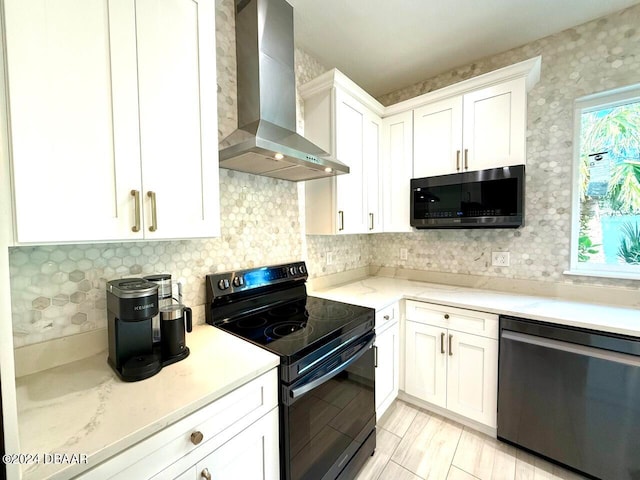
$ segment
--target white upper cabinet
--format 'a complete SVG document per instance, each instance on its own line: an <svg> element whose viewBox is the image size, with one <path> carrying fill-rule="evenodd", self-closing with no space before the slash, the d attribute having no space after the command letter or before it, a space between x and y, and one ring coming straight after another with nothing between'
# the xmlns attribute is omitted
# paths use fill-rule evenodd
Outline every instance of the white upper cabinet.
<svg viewBox="0 0 640 480"><path fill-rule="evenodd" d="M146 204L144 215L146 238L180 238L209 237L219 235L219 201L217 103L214 8L213 0L163 0L136 0L136 7L140 109L140 128L142 171L142 181Z"/></svg>
<svg viewBox="0 0 640 480"><path fill-rule="evenodd" d="M375 110L376 102L338 71L332 70L303 86L301 92L305 105L305 137L334 156L350 168L350 173L322 179L318 179L305 182L306 233L322 235L331 234L359 234L381 231L380 165L381 118ZM376 104L381 111L382 105Z"/></svg>
<svg viewBox="0 0 640 480"><path fill-rule="evenodd" d="M366 203L366 228L369 233L374 233L381 232L383 224L382 219L382 182L381 171L382 161L380 153L381 147L381 138L382 120L374 114L368 113L365 119L363 137L364 137L363 154L363 175L365 179Z"/></svg>
<svg viewBox="0 0 640 480"><path fill-rule="evenodd" d="M421 107L414 110L414 146L415 150L414 165L414 173L417 178L493 168L525 163L526 117L526 99L525 78L520 78L462 95L444 99Z"/></svg>
<svg viewBox="0 0 640 480"><path fill-rule="evenodd" d="M462 118L463 104L462 97L458 96L429 104L414 110L414 146L415 150L414 161L414 177L419 178L445 174L460 171L462 158Z"/></svg>
<svg viewBox="0 0 640 480"><path fill-rule="evenodd" d="M465 94L463 98L463 154L464 170L478 170L526 163L526 99L527 95L524 77Z"/></svg>
<svg viewBox="0 0 640 480"><path fill-rule="evenodd" d="M415 144L414 171L415 178L429 177L435 175L443 175L453 172L460 171L460 166L462 151L462 97L453 97L418 108L413 111Z"/></svg>
<svg viewBox="0 0 640 480"><path fill-rule="evenodd" d="M383 213L383 232L407 232L412 231L410 224L410 180L413 176L413 117L412 112L408 111L384 118L382 124L382 152L381 181Z"/></svg>
<svg viewBox="0 0 640 480"><path fill-rule="evenodd" d="M13 182L15 200L16 240L21 243L103 241L154 238L184 238L219 234L214 1L90 0L80 1L8 0L4 2L11 134ZM155 211L149 191L155 193Z"/></svg>
<svg viewBox="0 0 640 480"><path fill-rule="evenodd" d="M526 113L527 92L539 81L541 58L536 57L399 103L386 108L385 116L412 110L414 114L413 151L413 177L418 178L501 167L526 163Z"/></svg>
<svg viewBox="0 0 640 480"><path fill-rule="evenodd" d="M335 94L336 113L335 126L336 158L350 167L350 174L335 176L337 183L336 189L337 197L337 229L339 233L363 233L366 229L365 217L366 213L364 165L364 134L366 118L366 112L363 106L343 91L336 89Z"/></svg>

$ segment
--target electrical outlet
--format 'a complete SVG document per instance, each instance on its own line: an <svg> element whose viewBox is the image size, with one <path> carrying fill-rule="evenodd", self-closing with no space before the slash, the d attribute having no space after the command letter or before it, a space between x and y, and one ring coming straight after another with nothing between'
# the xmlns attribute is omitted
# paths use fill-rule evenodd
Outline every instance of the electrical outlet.
<svg viewBox="0 0 640 480"><path fill-rule="evenodd" d="M408 258L408 252L406 248L400 248L400 260L407 260Z"/></svg>
<svg viewBox="0 0 640 480"><path fill-rule="evenodd" d="M510 253L505 251L499 251L495 252L492 252L492 266L504 267L508 267L510 264Z"/></svg>
<svg viewBox="0 0 640 480"><path fill-rule="evenodd" d="M333 263L333 252L326 252L326 265L332 265Z"/></svg>

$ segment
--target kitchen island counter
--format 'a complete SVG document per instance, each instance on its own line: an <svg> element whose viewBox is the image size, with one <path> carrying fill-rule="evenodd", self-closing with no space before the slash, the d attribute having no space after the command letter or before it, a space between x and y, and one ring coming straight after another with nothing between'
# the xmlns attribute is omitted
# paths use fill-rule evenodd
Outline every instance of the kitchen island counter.
<svg viewBox="0 0 640 480"><path fill-rule="evenodd" d="M163 368L157 375L142 381L129 383L121 381L106 363L106 352L78 361L20 378L16 381L21 450L23 454L40 454L40 462L23 466L23 479L67 479L93 467L212 402L277 366L280 360L277 356L223 331L208 325L199 325L186 337L191 353L185 360ZM57 453L86 455L87 463L45 463L45 455Z"/></svg>

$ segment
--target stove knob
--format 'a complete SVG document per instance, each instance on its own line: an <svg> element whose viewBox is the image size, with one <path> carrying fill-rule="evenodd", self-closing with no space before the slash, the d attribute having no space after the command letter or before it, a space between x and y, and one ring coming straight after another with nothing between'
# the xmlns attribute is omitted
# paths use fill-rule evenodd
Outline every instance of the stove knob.
<svg viewBox="0 0 640 480"><path fill-rule="evenodd" d="M305 274L306 272L306 267L304 265L300 265L299 270L300 274Z"/></svg>
<svg viewBox="0 0 640 480"><path fill-rule="evenodd" d="M297 270L298 269L294 266L290 266L292 267L289 267L289 271L290 275L294 276L295 275L298 273Z"/></svg>
<svg viewBox="0 0 640 480"><path fill-rule="evenodd" d="M242 276L235 276L233 280L233 285L236 287L240 287L244 285L244 280Z"/></svg>
<svg viewBox="0 0 640 480"><path fill-rule="evenodd" d="M229 288L230 284L228 279L220 279L218 283L218 287L220 290L224 290L228 288Z"/></svg>

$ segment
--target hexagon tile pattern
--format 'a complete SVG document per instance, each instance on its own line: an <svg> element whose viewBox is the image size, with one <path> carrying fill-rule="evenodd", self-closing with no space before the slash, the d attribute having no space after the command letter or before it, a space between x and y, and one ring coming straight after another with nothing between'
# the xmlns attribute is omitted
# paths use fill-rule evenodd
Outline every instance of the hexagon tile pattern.
<svg viewBox="0 0 640 480"><path fill-rule="evenodd" d="M11 290L15 346L21 346L99 328L106 328L106 281L117 278L148 275L155 273L171 273L174 281L181 280L184 285L184 303L190 306L204 305L205 299L204 276L209 273L299 260L302 256L297 188L295 183L221 169L221 238L197 240L21 247L10 248Z"/></svg>

